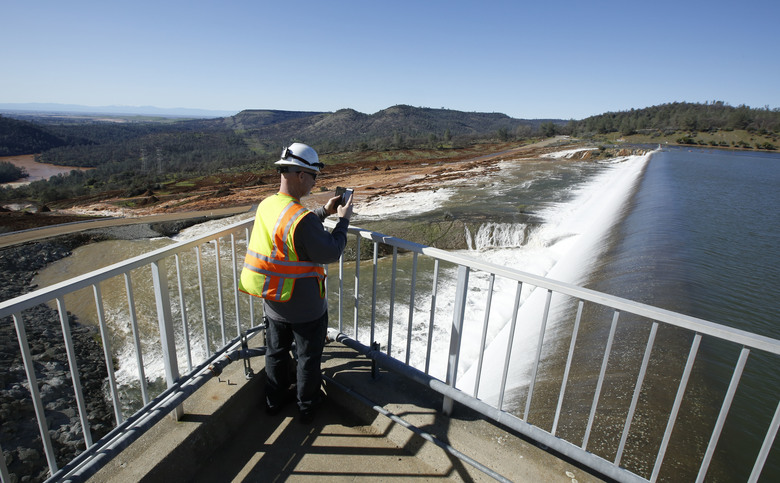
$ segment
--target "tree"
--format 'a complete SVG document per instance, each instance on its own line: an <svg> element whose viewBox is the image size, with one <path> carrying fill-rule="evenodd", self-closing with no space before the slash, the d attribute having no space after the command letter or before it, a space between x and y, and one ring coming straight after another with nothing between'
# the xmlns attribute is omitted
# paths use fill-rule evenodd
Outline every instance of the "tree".
<svg viewBox="0 0 780 483"><path fill-rule="evenodd" d="M17 180L28 176L28 174L24 168L17 167L17 166L9 162L5 161L0 161L0 183L12 182Z"/></svg>
<svg viewBox="0 0 780 483"><path fill-rule="evenodd" d="M557 131L557 127L553 122L549 121L541 124L539 129L544 137L552 137L556 135Z"/></svg>

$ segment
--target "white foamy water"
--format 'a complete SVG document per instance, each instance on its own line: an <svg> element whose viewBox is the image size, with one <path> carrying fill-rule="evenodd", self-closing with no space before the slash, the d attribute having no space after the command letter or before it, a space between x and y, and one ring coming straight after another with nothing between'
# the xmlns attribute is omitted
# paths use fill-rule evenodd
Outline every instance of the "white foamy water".
<svg viewBox="0 0 780 483"><path fill-rule="evenodd" d="M554 152L552 153L543 154L542 157L546 158L559 159L570 159L576 155L576 154L591 151L598 150L598 148L585 148L587 149L577 148L579 149L574 149Z"/></svg>
<svg viewBox="0 0 780 483"><path fill-rule="evenodd" d="M453 188L441 188L428 191L423 191L397 194L374 199L369 202L356 203L354 221L359 222L363 220L392 219L404 218L408 216L434 211L442 206L442 204L451 198L455 191Z"/></svg>
<svg viewBox="0 0 780 483"><path fill-rule="evenodd" d="M602 166L590 180L573 188L564 202L550 203L535 215L544 222L530 226L523 223L497 222L484 223L474 232L467 232L468 249L460 252L464 256L573 284L582 282L600 253L604 236L619 218L620 211L630 195L649 156L619 158L613 163ZM490 316L486 328L484 323L488 284L488 274L473 270L470 274L460 359L458 388L473 393L483 329L487 345L479 392L481 399L498 398L517 288L516 281L495 278ZM388 340L392 341L391 355L405 361L410 326L412 326L410 364L422 370L425 365L429 327L432 279L425 269L421 269L415 284L416 293L413 320L409 323L410 256L399 257L399 271L392 317L392 337L387 333L390 317L389 284L380 288L380 301L377 306L375 337L385 351ZM513 342L508 389L527 383L540 329L546 293L525 285L522 290L520 312ZM457 273L455 268L441 268L438 281L429 373L444 380L447 366ZM553 304L548 327L554 324L558 309ZM494 193L507 191L506 187L490 185ZM530 181L517 179L518 184L528 185ZM380 271L389 271L389 266L380 266ZM514 179L506 173L498 178ZM366 343L364 327L360 339ZM530 182L539 182L537 176Z"/></svg>
<svg viewBox="0 0 780 483"><path fill-rule="evenodd" d="M576 284L581 283L590 270L603 248L603 240L609 230L618 220L621 208L632 192L649 157L645 155L622 158L593 179L576 190L574 198L569 202L552 205L540 214L544 220L543 225L529 234L526 243L517 248L480 251L480 258L499 264L556 280ZM493 305L500 310L492 314L490 323L492 340L486 350L479 391L482 398L489 400L498 398L504 361L507 351L516 287L516 282L496 280ZM512 348L507 390L529 383L530 366L535 355L547 291L524 287ZM479 340L484 315L466 323L463 340ZM476 367L472 364L459 381L459 387L471 391L476 377ZM477 361L479 347L475 343L464 346L463 361ZM554 308L549 326L555 321Z"/></svg>
<svg viewBox="0 0 780 483"><path fill-rule="evenodd" d="M254 211L232 216L204 222L184 229L171 238L176 242L188 241L200 237L231 225L240 221L249 220L254 219Z"/></svg>
<svg viewBox="0 0 780 483"><path fill-rule="evenodd" d="M525 244L527 237L527 233L528 225L520 223L494 223L492 222L481 225L475 234L472 234L468 227L466 227L466 235L468 247L472 251L483 251L488 249L501 248L521 247Z"/></svg>

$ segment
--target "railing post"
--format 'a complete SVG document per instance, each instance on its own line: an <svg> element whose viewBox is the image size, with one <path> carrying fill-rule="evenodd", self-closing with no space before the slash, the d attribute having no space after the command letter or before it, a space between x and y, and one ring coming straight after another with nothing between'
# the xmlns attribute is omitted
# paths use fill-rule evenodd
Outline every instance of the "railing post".
<svg viewBox="0 0 780 483"><path fill-rule="evenodd" d="M355 265L354 288L354 298L353 296L354 304L353 318L354 330L354 336L355 340L359 340L358 334L359 314L359 306L360 294L359 290L360 276L360 265L361 259L360 255L361 251L361 238L358 234L356 238L356 258Z"/></svg>
<svg viewBox="0 0 780 483"><path fill-rule="evenodd" d="M454 388L456 383L459 355L462 338L462 330L465 311L469 273L469 267L460 265L458 269L456 294L455 299L455 305L453 309L453 320L451 333L450 346L446 379L445 383ZM448 415L452 413L454 401L448 397L444 397L443 402L443 412Z"/></svg>
<svg viewBox="0 0 780 483"><path fill-rule="evenodd" d="M92 285L95 302L95 305L103 348L106 367L108 377L109 387L112 399L115 417L118 426L124 419L118 391L114 368L113 357L112 342L108 328L105 313L102 294L99 282Z"/></svg>
<svg viewBox="0 0 780 483"><path fill-rule="evenodd" d="M231 233L230 237L231 241L231 255L233 278L233 288L234 294L235 314L237 331L236 335L239 336L242 334L240 317L239 282L239 270L237 263L237 256L235 234ZM251 322L248 327L251 328Z"/></svg>
<svg viewBox="0 0 780 483"><path fill-rule="evenodd" d="M0 478L4 482L8 481L9 482L11 481L10 476L5 459L3 451L0 445Z"/></svg>
<svg viewBox="0 0 780 483"><path fill-rule="evenodd" d="M36 377L32 355L29 346L21 312L13 314L13 318L16 330L24 367L26 373L33 405L35 412L47 462L52 475L56 473L58 469L50 435L44 407Z"/></svg>
<svg viewBox="0 0 780 483"><path fill-rule="evenodd" d="M344 256L343 252L339 259L339 285L338 308L338 326L339 332L343 332L343 313L344 291Z"/></svg>
<svg viewBox="0 0 780 483"><path fill-rule="evenodd" d="M207 307L205 295L205 287L203 279L201 253L201 246L199 245L195 247L198 273L198 285L200 294L201 312L202 316L203 332L205 351L207 357L211 356L210 338L208 328L208 319L206 309Z"/></svg>
<svg viewBox="0 0 780 483"><path fill-rule="evenodd" d="M57 306L63 333L63 337L71 375L71 379L74 389L75 396L86 447L89 448L93 444L88 415L81 385L77 362L76 354L67 313L65 306L64 298L61 296L56 298Z"/></svg>
<svg viewBox="0 0 780 483"><path fill-rule="evenodd" d="M222 338L222 346L227 344L225 321L224 299L223 295L221 279L220 246L219 247L220 238L211 241L215 244L215 262L216 278L220 325Z"/></svg>
<svg viewBox="0 0 780 483"><path fill-rule="evenodd" d="M175 336L169 296L167 274L163 260L158 260L151 263L155 296L163 357L167 387L171 388L179 377L178 366L175 343ZM172 413L174 419L178 421L183 414L183 405L179 405Z"/></svg>

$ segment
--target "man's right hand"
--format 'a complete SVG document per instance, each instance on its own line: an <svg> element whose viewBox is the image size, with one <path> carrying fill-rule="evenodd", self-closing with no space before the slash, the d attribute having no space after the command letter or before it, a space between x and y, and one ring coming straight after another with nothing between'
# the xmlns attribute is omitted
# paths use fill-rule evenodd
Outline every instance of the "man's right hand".
<svg viewBox="0 0 780 483"><path fill-rule="evenodd" d="M353 203L354 191L345 204L341 205L337 207L337 213L339 218L345 218L349 220L351 218L353 211Z"/></svg>

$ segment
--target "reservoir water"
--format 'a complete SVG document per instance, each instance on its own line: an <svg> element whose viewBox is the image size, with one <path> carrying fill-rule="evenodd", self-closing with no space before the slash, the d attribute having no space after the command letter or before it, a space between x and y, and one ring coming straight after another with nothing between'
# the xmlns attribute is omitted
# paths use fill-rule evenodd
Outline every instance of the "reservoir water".
<svg viewBox="0 0 780 483"><path fill-rule="evenodd" d="M447 185L433 191L408 195L357 206L356 225L370 229L373 221L394 218L423 223L450 218L466 222L468 247L464 254L775 338L780 338L780 209L780 155L666 148L650 155L621 158L602 163L575 161L562 157L502 162L500 172ZM745 481L780 396L780 379L775 360L753 352L742 383L757 388L755 400L737 397L707 477L712 481ZM694 479L704 450L719 408L699 404L705 395L725 393L738 352L705 342L697 359L690 401L681 410L681 422L670 444L668 469L661 473L660 480L687 481ZM649 473L664 427L645 426L656 412L667 412L691 341L673 331L661 331L635 424L643 437L629 443L640 450L625 456L622 464L643 475ZM589 449L609 457L616 452L612 421L621 424L628 401L613 397L620 385L635 382L621 379L620 365L637 363L647 336L647 324L630 320L622 324L617 336L625 350L616 354L609 367L610 378ZM603 326L595 324L583 330L578 342L579 359L557 434L581 439L609 319ZM570 308L563 307L559 319L548 326L542 369L529 422L548 430L553 423L536 411L537 405L553 404L551 393L556 395L571 333ZM42 286L102 266L173 241L161 239L149 242L114 242L80 247L74 255L42 272L35 282ZM488 280L473 273L474 290L469 294L465 338L459 386L471 393ZM394 356L403 360L407 336L405 303L409 301L410 257L400 256L392 335L380 327L374 338L385 344L392 337ZM515 286L497 280L487 342L504 347ZM134 356L119 300L114 309L106 302L116 338L128 340L124 350L120 341L120 377L134 378ZM439 281L436 326L447 327L455 276L453 268L444 266ZM431 280L423 274L416 282L417 297L422 301L415 309L413 339L424 340ZM509 407L522 405L528 381L527 359L513 361ZM536 327L524 326L515 336L513 354L534 353ZM448 338L435 335L431 374L442 377L446 362ZM768 481L780 481L780 458L776 442L761 476ZM389 279L381 279L377 321L389 320ZM488 401L496 395L495 379L482 375L478 395ZM523 310L534 311L538 296L528 289L523 295ZM153 380L162 374L153 357L148 360L147 377ZM409 360L417 367L424 365L425 352L414 348ZM91 316L69 300L67 308L87 321ZM124 292L121 280L115 290L103 289L103 293ZM331 299L332 326L337 300ZM379 263L392 264L390 256Z"/></svg>
<svg viewBox="0 0 780 483"><path fill-rule="evenodd" d="M625 206L626 216L612 230L606 252L601 256L587 287L780 340L780 159L780 155L771 153L731 152L712 150L666 149L652 156L636 193ZM738 392L715 454L711 476L721 481L746 481L780 395L780 374L777 360L754 350L741 384L764 397L750 397ZM706 343L702 347L694 367L697 380L691 391L724 396L739 353L736 348L724 349L720 344ZM692 404L684 409L690 424L686 427L688 439L678 439L681 454L703 455L719 407L696 407ZM780 481L780 449L776 439L762 475L762 481ZM689 345L671 335L666 340L666 347L679 347L686 352Z"/></svg>

